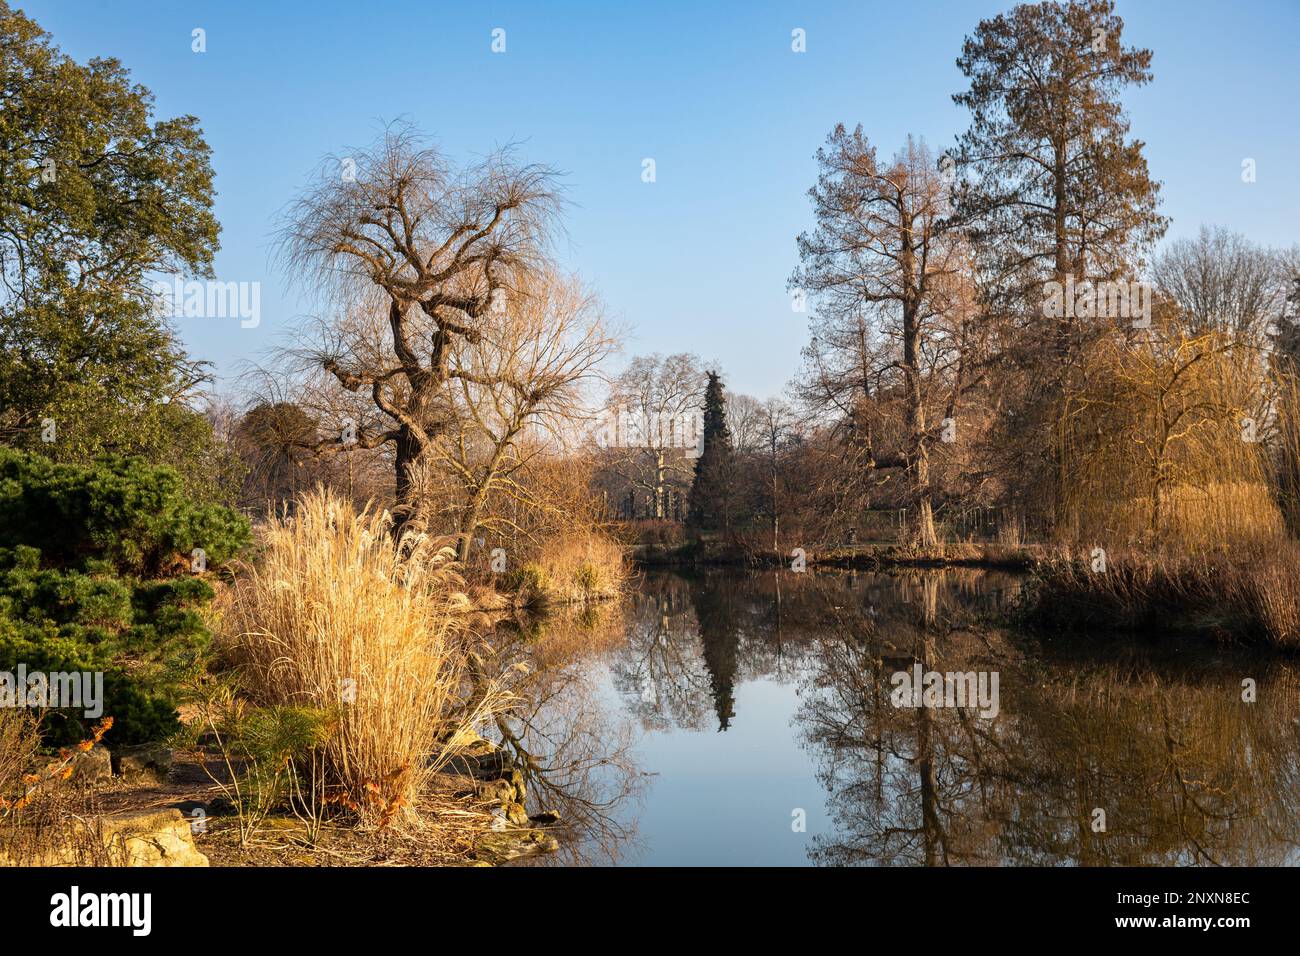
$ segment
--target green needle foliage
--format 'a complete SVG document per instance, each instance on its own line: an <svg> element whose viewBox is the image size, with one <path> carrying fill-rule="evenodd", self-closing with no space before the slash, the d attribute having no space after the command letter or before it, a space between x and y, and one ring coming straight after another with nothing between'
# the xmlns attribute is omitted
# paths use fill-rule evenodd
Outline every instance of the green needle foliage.
<svg viewBox="0 0 1300 956"><path fill-rule="evenodd" d="M194 549L203 549L209 571L235 556L250 540L248 520L225 507L193 504L183 493L179 476L169 468L150 466L137 459L112 459L90 466L56 464L35 455L0 447L0 671L14 672L23 663L29 672L103 671L104 675L104 713L115 718L108 742L127 743L158 739L176 730L175 700L179 669L206 649L210 636L201 611L214 595L209 582L190 571ZM67 744L84 738L89 723L79 710L47 712L42 729L48 744Z"/></svg>
<svg viewBox="0 0 1300 956"><path fill-rule="evenodd" d="M736 468L735 456L726 415L726 399L720 375L710 370L705 395L703 426L703 445L688 499L689 520L694 527L706 529L730 528L734 507Z"/></svg>

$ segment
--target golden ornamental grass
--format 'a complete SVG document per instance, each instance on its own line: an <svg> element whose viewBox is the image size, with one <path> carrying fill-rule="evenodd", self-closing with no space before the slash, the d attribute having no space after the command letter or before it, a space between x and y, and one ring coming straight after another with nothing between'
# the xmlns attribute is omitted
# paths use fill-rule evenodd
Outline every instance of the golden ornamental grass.
<svg viewBox="0 0 1300 956"><path fill-rule="evenodd" d="M323 748L327 784L366 818L388 822L396 808L409 808L428 777L468 735L478 714L453 716L462 691L465 663L453 606L463 600L450 546L422 535L405 536L395 548L390 514L368 507L358 515L349 502L320 489L302 497L292 517L271 521L262 531L262 549L257 563L236 581L221 627L224 656L238 669L241 691L256 705L314 706L338 714L336 727Z"/></svg>
<svg viewBox="0 0 1300 956"><path fill-rule="evenodd" d="M618 596L627 581L628 570L622 546L614 539L602 533L573 530L561 536L552 537L543 543L536 561L545 582L546 596L553 601L580 602Z"/></svg>

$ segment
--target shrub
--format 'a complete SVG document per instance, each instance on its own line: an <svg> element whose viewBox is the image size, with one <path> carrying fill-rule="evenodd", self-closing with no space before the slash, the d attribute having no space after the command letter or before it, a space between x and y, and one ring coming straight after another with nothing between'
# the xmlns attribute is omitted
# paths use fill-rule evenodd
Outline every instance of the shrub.
<svg viewBox="0 0 1300 956"><path fill-rule="evenodd" d="M1060 470L1057 535L1063 541L1081 544L1095 540L1160 549L1213 551L1222 542L1237 544L1276 538L1284 522L1269 481L1271 467L1265 442L1242 439L1243 420L1263 413L1255 408L1264 385L1258 351L1220 332L1190 333L1164 317L1158 333L1134 343L1122 337L1103 338L1088 354L1081 389L1062 406L1055 438Z"/></svg>
<svg viewBox="0 0 1300 956"><path fill-rule="evenodd" d="M35 719L30 713L24 711L0 710L0 801L11 803L21 798L27 787L24 779L34 761L40 742Z"/></svg>
<svg viewBox="0 0 1300 956"><path fill-rule="evenodd" d="M179 554L187 567L194 548L202 548L210 565L220 565L234 556L249 540L248 519L219 505L196 505L185 497L180 476L171 468L151 466L137 458L113 458L91 465L57 464L36 455L0 447L0 548L32 544L40 549L46 561L57 566L80 566L92 559L106 560L118 574L148 576L160 575Z"/></svg>
<svg viewBox="0 0 1300 956"><path fill-rule="evenodd" d="M1023 612L1029 624L1062 629L1108 628L1151 631L1196 630L1254 638L1280 648L1300 648L1300 543L1285 538L1269 544L1183 557L1145 553L1111 554L1105 572L1093 572L1087 562L1062 558L1040 564L1024 598Z"/></svg>
<svg viewBox="0 0 1300 956"><path fill-rule="evenodd" d="M37 456L0 447L0 670L57 671L104 672L104 712L115 717L109 744L144 742L166 736L177 728L174 667L204 651L210 636L201 611L214 595L207 581L191 575L189 553L196 547L204 548L210 568L222 564L249 540L247 519L223 507L194 505L181 494L179 479L171 469L151 467L136 459L118 459L91 466L55 464ZM49 711L41 725L46 744L62 745L78 742L88 734L87 720L80 712ZM182 569L185 576L159 580L142 578L141 574L173 573Z"/></svg>
<svg viewBox="0 0 1300 956"><path fill-rule="evenodd" d="M574 583L586 593L595 592L600 582L600 574L595 565L588 560L584 560L574 572Z"/></svg>
<svg viewBox="0 0 1300 956"><path fill-rule="evenodd" d="M638 521L626 523L626 527L634 542L641 545L655 546L668 549L680 547L689 541L685 526L682 523L660 519L643 519Z"/></svg>
<svg viewBox="0 0 1300 956"><path fill-rule="evenodd" d="M121 848L106 844L98 828L85 822L95 811L93 793L73 777L76 761L99 744L113 724L112 717L101 720L76 746L64 748L52 757L40 757L40 737L37 718L25 712L0 711L0 866L117 866L128 865Z"/></svg>
<svg viewBox="0 0 1300 956"><path fill-rule="evenodd" d="M165 663L187 652L197 654L207 645L208 631L195 611L184 604L212 596L207 582L193 581L173 593L168 582L139 584L121 579L39 567L39 552L27 546L11 551L0 550L0 670L13 672L23 663L29 672L104 672L104 711L116 717L109 744L134 743L163 738L176 730L176 715ZM40 729L47 745L75 744L87 735L89 722L80 711L52 710L45 713Z"/></svg>
<svg viewBox="0 0 1300 956"><path fill-rule="evenodd" d="M333 732L336 722L330 713L312 708L291 706L250 707L235 694L236 688L230 682L220 680L196 687L197 720L187 729L194 743L201 734L214 742L220 762L216 772L212 770L206 746L198 748L199 759L218 789L236 808L241 841L246 844L272 812L287 804L298 816L311 823L319 823L326 795L320 791L316 754Z"/></svg>
<svg viewBox="0 0 1300 956"><path fill-rule="evenodd" d="M537 562L527 562L519 567L510 577L509 582L511 589L532 594L545 593L549 586L549 579L545 570Z"/></svg>
<svg viewBox="0 0 1300 956"><path fill-rule="evenodd" d="M1261 546L1248 552L1233 564L1230 571L1223 577L1221 585L1228 599L1251 624L1257 633L1275 646L1292 650L1300 649L1300 544L1292 538L1268 547Z"/></svg>

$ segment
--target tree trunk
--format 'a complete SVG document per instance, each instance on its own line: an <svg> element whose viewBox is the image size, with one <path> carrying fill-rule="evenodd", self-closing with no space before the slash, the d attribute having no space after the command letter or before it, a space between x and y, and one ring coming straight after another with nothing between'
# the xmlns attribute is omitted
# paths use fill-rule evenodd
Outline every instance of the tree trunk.
<svg viewBox="0 0 1300 956"><path fill-rule="evenodd" d="M499 441L475 488L462 518L459 541L457 546L458 560L463 564L468 561L471 542L477 528L490 493L501 466L504 455L518 429L518 425Z"/></svg>
<svg viewBox="0 0 1300 956"><path fill-rule="evenodd" d="M912 488L917 508L916 544L924 548L934 548L938 543L933 521L925 432L926 419L920 367L921 327L917 315L920 304L920 289L913 289L914 265L909 231L911 226L911 220L904 216L904 231L902 265L906 289L911 290L908 301L904 301L903 320L904 355L903 363L908 393L908 412L911 435L910 466L912 477Z"/></svg>
<svg viewBox="0 0 1300 956"><path fill-rule="evenodd" d="M416 434L404 426L401 430L396 443L395 467L396 515L396 530L400 531L403 526L413 518L418 502L418 487L415 480L415 471L423 452L423 446Z"/></svg>
<svg viewBox="0 0 1300 956"><path fill-rule="evenodd" d="M458 537L457 550L457 559L463 565L467 563L469 559L473 535L477 528L483 507L485 495L476 495L463 516Z"/></svg>
<svg viewBox="0 0 1300 956"><path fill-rule="evenodd" d="M656 485L655 492L654 517L661 520L665 517L664 501L665 485L665 453L661 450L656 453Z"/></svg>
<svg viewBox="0 0 1300 956"><path fill-rule="evenodd" d="M923 548L932 548L937 546L937 536L933 519L932 503L929 485L928 454L923 445L920 445L914 466L917 495L917 544Z"/></svg>
<svg viewBox="0 0 1300 956"><path fill-rule="evenodd" d="M773 549L779 556L779 520L777 496L776 440L774 436L772 440L771 498L771 521Z"/></svg>

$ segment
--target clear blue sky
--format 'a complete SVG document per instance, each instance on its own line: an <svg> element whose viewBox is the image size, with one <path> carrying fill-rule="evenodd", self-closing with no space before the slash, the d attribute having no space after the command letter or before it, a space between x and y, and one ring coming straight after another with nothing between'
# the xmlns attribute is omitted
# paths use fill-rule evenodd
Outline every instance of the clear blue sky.
<svg viewBox="0 0 1300 956"><path fill-rule="evenodd" d="M10 0L43 25L73 57L116 56L155 94L159 115L196 114L214 151L222 250L216 264L219 279L262 282L262 324L245 330L233 319L178 319L187 346L230 376L240 359L256 357L307 310L268 261L273 218L323 156L371 141L384 120L410 117L456 157L468 157L508 141L521 141L523 156L564 170L572 203L563 253L636 331L627 353L692 351L721 364L731 388L763 397L778 392L797 370L807 318L791 311L784 284L795 262L794 236L810 222L806 191L816 175L812 155L835 122L860 123L888 153L911 131L941 150L965 127L966 115L950 101L963 84L953 61L979 19L1012 6L995 0L818 3L768 2L513 3L387 2L137 2L133 0ZM1300 0L1243 0L1229 4L1180 0L1119 0L1128 42L1153 49L1155 83L1131 93L1126 103L1173 222L1169 237L1194 234L1202 222L1224 224L1266 244L1290 245L1300 240L1300 56ZM791 53L791 29L806 29L807 53ZM207 53L191 53L191 29L207 31ZM507 53L491 53L491 30L506 29ZM1241 161L1257 160L1257 183L1241 183ZM641 182L641 161L656 159L657 183Z"/></svg>

